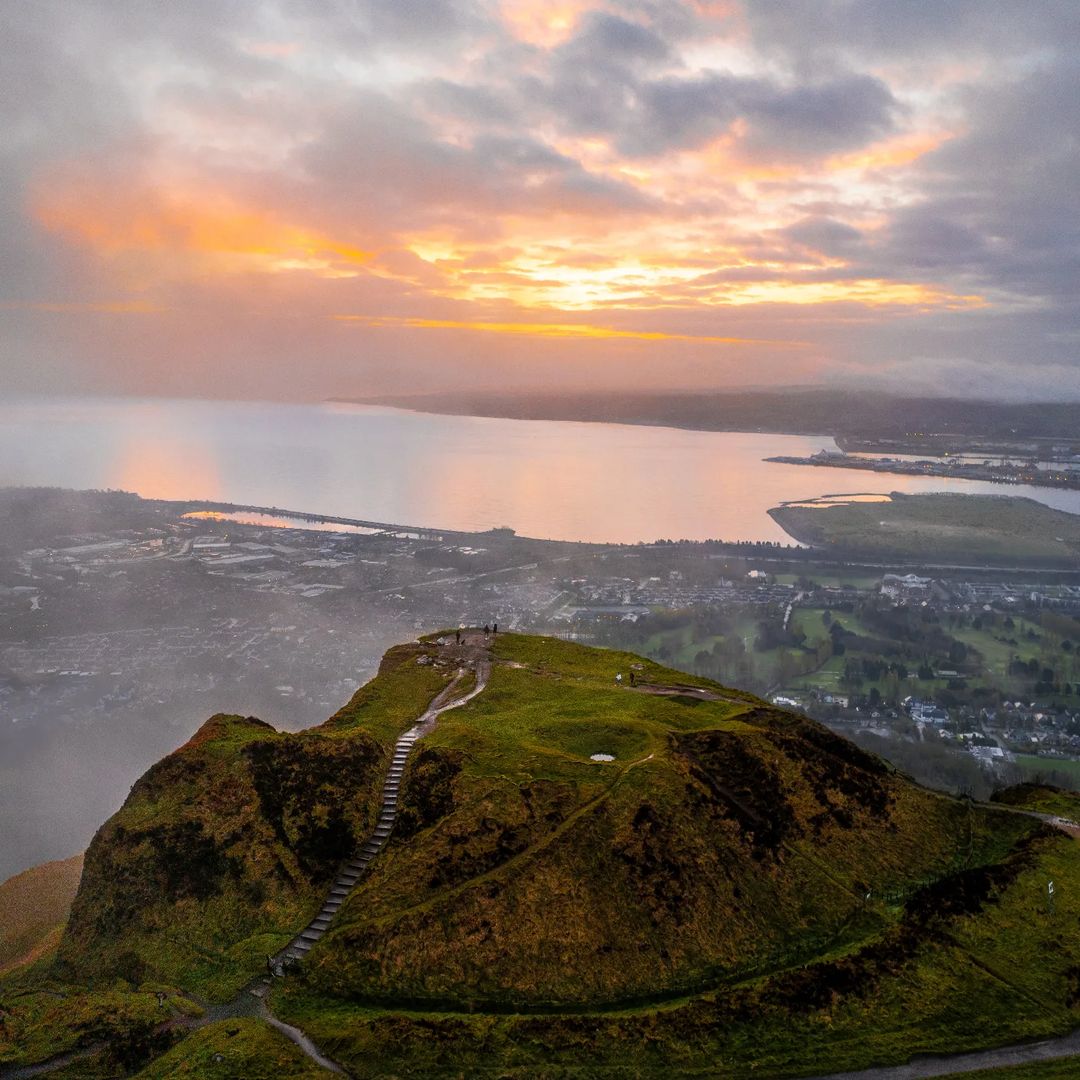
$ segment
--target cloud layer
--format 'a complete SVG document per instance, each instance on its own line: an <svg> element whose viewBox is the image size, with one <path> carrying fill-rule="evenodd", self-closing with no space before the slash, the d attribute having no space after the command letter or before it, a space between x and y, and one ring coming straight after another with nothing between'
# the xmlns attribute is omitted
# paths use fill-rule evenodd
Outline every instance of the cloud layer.
<svg viewBox="0 0 1080 1080"><path fill-rule="evenodd" d="M0 390L310 397L463 386L719 386L840 380L1027 398L1080 394L1080 227L1077 206L1080 9L1066 0L1012 6L873 0L623 0L619 3L312 0L147 5L139 0L0 0L6 62L0 70L0 333Z"/></svg>

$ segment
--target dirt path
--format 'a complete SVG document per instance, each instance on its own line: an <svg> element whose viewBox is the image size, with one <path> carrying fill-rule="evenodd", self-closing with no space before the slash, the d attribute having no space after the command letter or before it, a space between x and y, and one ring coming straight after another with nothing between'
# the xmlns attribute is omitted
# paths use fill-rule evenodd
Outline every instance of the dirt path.
<svg viewBox="0 0 1080 1080"><path fill-rule="evenodd" d="M30 1080L35 1077L46 1075L75 1062L82 1060L100 1052L106 1048L106 1043L95 1043L93 1046L64 1053L35 1064L22 1066L0 1067L0 1076L5 1080Z"/></svg>
<svg viewBox="0 0 1080 1080"><path fill-rule="evenodd" d="M1080 1057L1080 1029L1067 1035L1043 1041L1006 1046L995 1049L944 1056L920 1056L907 1064L816 1076L806 1080L924 1080L972 1071L993 1069L1039 1062ZM1080 1077L1080 1060L1077 1060L1076 1071Z"/></svg>
<svg viewBox="0 0 1080 1080"><path fill-rule="evenodd" d="M749 706L754 703L745 698L687 685L676 684L664 685L645 683L638 683L631 685L623 683L627 688L636 692L665 697L680 697L706 701L719 701Z"/></svg>

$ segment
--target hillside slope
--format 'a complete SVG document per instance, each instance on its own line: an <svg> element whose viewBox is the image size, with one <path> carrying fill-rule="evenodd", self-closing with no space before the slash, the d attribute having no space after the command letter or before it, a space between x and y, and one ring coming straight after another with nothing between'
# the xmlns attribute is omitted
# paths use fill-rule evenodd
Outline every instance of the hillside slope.
<svg viewBox="0 0 1080 1080"><path fill-rule="evenodd" d="M699 990L725 979L815 953L866 932L865 894L939 876L963 865L971 847L989 840L984 823L963 804L928 795L822 726L702 681L699 693L658 694L650 688L688 682L687 677L629 657L549 640L503 636L494 647L497 663L484 695L444 719L424 744L406 778L404 816L389 849L341 912L336 926L309 958L309 979L326 992L359 1000L449 1006L609 1005ZM641 688L626 686L632 663L640 667Z"/></svg>
<svg viewBox="0 0 1080 1080"><path fill-rule="evenodd" d="M182 1073L186 1049L212 1060L228 1046L250 1073L307 1070L254 1020L232 1030L200 1023L259 1009L244 988L318 908L338 865L369 832L393 743L462 667L481 659L490 676L474 698L440 717L413 750L401 781L401 810L392 835L297 972L273 982L270 1007L356 1076L475 1074L538 1076L799 1076L904 1059L915 1050L950 1051L1063 1031L1080 1021L1080 863L1073 838L1026 815L1027 796L1000 810L930 793L821 726L745 694L631 656L544 638L468 633L462 646L436 636L389 652L377 677L325 725L297 735L281 735L253 718L215 716L191 741L148 772L93 842L58 958L0 983L0 1067L83 1047L108 1055L115 1075L131 1074L178 1039L187 1040L145 1075ZM205 1015L190 999L232 1002ZM1053 911L1045 903L1049 878L1059 886Z"/></svg>
<svg viewBox="0 0 1080 1080"><path fill-rule="evenodd" d="M443 669L414 665L418 649L406 647L387 654L379 679L358 692L349 705L320 727L295 734L280 733L257 719L221 715L210 718L184 746L155 765L134 785L122 808L99 831L88 848L84 873L59 950L60 969L68 979L122 979L138 983L153 978L187 986L217 1001L228 997L260 970L267 956L287 941L346 856L352 853L375 819L378 791L396 724L410 719L447 680Z"/></svg>
<svg viewBox="0 0 1080 1080"><path fill-rule="evenodd" d="M78 855L66 860L49 862L16 875L0 884L0 975L31 962L54 947L58 942L76 892L82 870L83 856Z"/></svg>

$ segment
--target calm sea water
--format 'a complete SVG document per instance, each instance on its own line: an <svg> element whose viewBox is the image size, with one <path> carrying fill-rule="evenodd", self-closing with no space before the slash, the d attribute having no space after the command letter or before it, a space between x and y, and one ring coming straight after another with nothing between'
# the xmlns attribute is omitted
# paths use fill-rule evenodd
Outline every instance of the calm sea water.
<svg viewBox="0 0 1080 1080"><path fill-rule="evenodd" d="M202 499L271 506L403 524L471 530L509 525L522 535L583 541L632 542L660 539L790 540L766 514L771 506L833 493L888 491L952 491L1024 494L1061 509L1080 512L1080 493L765 463L767 455L804 455L834 445L828 438L756 434L699 432L659 427L442 416L377 407L154 400L16 400L0 404L0 484L126 489L147 497Z"/></svg>

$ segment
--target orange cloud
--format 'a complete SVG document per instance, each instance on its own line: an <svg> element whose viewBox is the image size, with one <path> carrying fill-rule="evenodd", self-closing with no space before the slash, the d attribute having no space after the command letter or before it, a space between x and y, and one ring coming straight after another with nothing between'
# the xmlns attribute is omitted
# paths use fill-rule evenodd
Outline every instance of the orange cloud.
<svg viewBox="0 0 1080 1080"><path fill-rule="evenodd" d="M673 238L666 249L658 246L645 227L624 235L609 235L597 241L593 250L553 244L534 244L507 252L493 252L491 261L485 264L483 248L454 250L450 242L429 238L411 243L411 250L442 272L442 279L426 283L430 292L443 298L484 303L508 302L535 311L597 311L607 308L663 309L767 304L821 304L854 303L870 307L973 308L987 305L984 296L956 293L932 284L850 276L821 281L813 277L828 268L843 274L846 264L840 260L820 259L804 263L749 258L734 241L704 248L693 233ZM723 271L737 271L739 280L722 280Z"/></svg>
<svg viewBox="0 0 1080 1080"><path fill-rule="evenodd" d="M244 205L221 193L187 193L160 187L135 193L94 184L48 183L39 185L32 199L32 211L41 225L108 256L127 251L191 254L219 258L235 258L269 271L305 269L326 276L341 276L343 264L346 269L373 259L375 253L334 239L318 231L280 219L279 215Z"/></svg>
<svg viewBox="0 0 1080 1080"><path fill-rule="evenodd" d="M703 206L718 174L728 185L754 192L752 216L740 207L719 216L691 216L674 227L669 211L635 217L620 229L607 220L558 217L521 208L489 219L490 232L470 240L467 233L442 225L395 238L381 233L378 252L341 239L357 231L354 224L309 226L290 215L217 188L178 181L174 170L164 182L129 187L85 174L57 171L38 182L30 205L40 224L108 258L133 252L149 258L116 263L119 271L132 271L112 284L117 293L141 293L157 279L251 272L299 275L312 280L372 275L433 298L552 312L733 306L761 304L858 304L866 307L971 308L986 305L982 296L956 294L932 284L860 279L841 262L818 259L803 264L760 243L761 234L791 222L790 192L755 183L780 174L733 161L731 140L721 140L695 155L677 155L669 164L653 163L643 178L656 188L700 192ZM902 166L952 137L943 131L906 134L818 164L816 175L859 188L868 170ZM481 323L465 320L444 325L484 332L570 338L678 339L673 335L647 334L565 322ZM39 310L136 312L151 309L144 301L125 301L109 304L42 306ZM849 276L828 281L816 280L827 267ZM540 5L539 12L570 11L577 8ZM742 339L692 338L685 339L742 344ZM592 150L599 158L609 151L600 145ZM732 166L725 171L716 164L722 158ZM443 324L414 322L419 329Z"/></svg>
<svg viewBox="0 0 1080 1080"><path fill-rule="evenodd" d="M502 17L516 38L524 42L546 48L557 44L569 36L582 12L593 5L584 0L514 0L506 0L501 6Z"/></svg>
<svg viewBox="0 0 1080 1080"><path fill-rule="evenodd" d="M838 174L858 174L873 170L885 170L905 166L957 136L955 132L939 130L910 132L884 139L854 151L838 154L813 162L796 160L757 162L745 159L740 149L740 140L746 133L746 123L738 119L729 131L703 150L686 154L676 160L672 172L678 189L686 192L688 182L692 187L717 175L723 175L734 185L749 185L798 179L808 182L820 177L836 178ZM755 197L760 198L762 192L755 190ZM850 181L856 177L844 177Z"/></svg>
<svg viewBox="0 0 1080 1080"><path fill-rule="evenodd" d="M739 306L766 303L806 305L833 303L856 303L871 307L900 306L955 309L984 307L988 304L983 296L972 294L957 294L929 285L867 278L823 282L803 281L770 281L748 282L719 286L699 298L701 302L711 305Z"/></svg>
<svg viewBox="0 0 1080 1080"><path fill-rule="evenodd" d="M654 331L626 330L590 324L492 322L340 314L333 317L339 321L369 326L417 329L449 329L488 333L571 339L625 339L647 341L678 341L711 344L734 345L763 345L798 348L805 347L808 343L799 341L685 334Z"/></svg>
<svg viewBox="0 0 1080 1080"><path fill-rule="evenodd" d="M914 132L878 142L860 150L828 159L825 164L826 171L835 172L899 167L910 163L955 137L955 133L939 131L935 132Z"/></svg>

